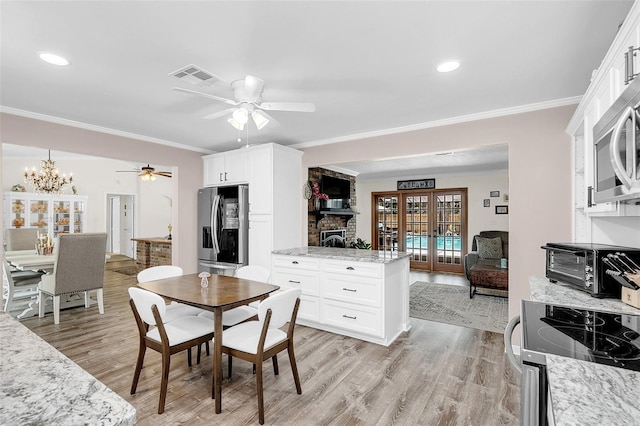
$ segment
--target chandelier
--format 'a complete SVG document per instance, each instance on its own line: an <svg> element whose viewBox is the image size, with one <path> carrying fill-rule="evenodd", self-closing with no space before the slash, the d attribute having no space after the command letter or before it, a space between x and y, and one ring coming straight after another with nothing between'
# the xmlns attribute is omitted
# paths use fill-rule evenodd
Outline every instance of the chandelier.
<svg viewBox="0 0 640 426"><path fill-rule="evenodd" d="M38 174L36 171L35 165L30 172L28 168L25 168L24 176L24 180L32 186L37 193L53 193L57 194L61 193L64 186L65 185L73 181L72 173L70 173L69 179L66 178L66 174L63 174L60 178L59 171L55 166L55 161L52 161L50 157L50 149L48 155L48 160L41 160L40 164L41 168Z"/></svg>

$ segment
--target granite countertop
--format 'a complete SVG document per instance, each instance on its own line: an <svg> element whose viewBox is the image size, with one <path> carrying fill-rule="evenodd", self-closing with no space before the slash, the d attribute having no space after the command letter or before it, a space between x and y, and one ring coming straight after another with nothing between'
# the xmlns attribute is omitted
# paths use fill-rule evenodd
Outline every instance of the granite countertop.
<svg viewBox="0 0 640 426"><path fill-rule="evenodd" d="M299 256L305 256L317 258L339 260L366 262L379 263L388 263L411 256L411 254L405 252L385 251L345 248L322 247L312 246L287 249L276 250L271 253L278 255Z"/></svg>
<svg viewBox="0 0 640 426"><path fill-rule="evenodd" d="M640 417L640 410L637 392L640 387L640 372L554 355L546 354L547 368L555 425L625 425L638 424ZM531 301L626 314L640 315L640 310L624 303L617 299L600 299L592 297L586 293L561 283L550 283L547 278L529 277Z"/></svg>
<svg viewBox="0 0 640 426"><path fill-rule="evenodd" d="M607 298L596 298L589 295L588 293L578 290L571 286L560 282L552 283L546 278L542 277L529 277L529 282L531 294L531 300L544 303L585 308L601 311L620 313L635 315L640 315L640 310L623 302L619 299Z"/></svg>
<svg viewBox="0 0 640 426"><path fill-rule="evenodd" d="M0 424L6 425L13 424L98 425L136 425L136 411L134 407L38 336L7 314L0 312L0 334L3 340L0 348Z"/></svg>

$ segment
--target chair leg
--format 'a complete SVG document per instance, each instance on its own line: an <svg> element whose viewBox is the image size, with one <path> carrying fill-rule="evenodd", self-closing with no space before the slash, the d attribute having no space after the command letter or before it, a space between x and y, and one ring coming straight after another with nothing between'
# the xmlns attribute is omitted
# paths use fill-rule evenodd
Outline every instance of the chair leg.
<svg viewBox="0 0 640 426"><path fill-rule="evenodd" d="M209 356L210 356L210 350L209 341L205 342L206 351L206 355Z"/></svg>
<svg viewBox="0 0 640 426"><path fill-rule="evenodd" d="M134 375L130 391L131 395L135 394L141 371L143 364L144 358L146 351L146 345L142 342L140 342L138 357L135 368Z"/></svg>
<svg viewBox="0 0 640 426"><path fill-rule="evenodd" d="M38 298L39 312L39 316L40 318L44 317L46 297L42 291L38 291Z"/></svg>
<svg viewBox="0 0 640 426"><path fill-rule="evenodd" d="M97 290L97 301L99 310L99 314L104 314L104 304L103 289L101 288Z"/></svg>
<svg viewBox="0 0 640 426"><path fill-rule="evenodd" d="M272 359L274 371L274 375L279 375L279 371L277 358L277 354L273 356Z"/></svg>
<svg viewBox="0 0 640 426"><path fill-rule="evenodd" d="M203 344L199 344L197 347L197 352L196 363L199 364L200 364L201 359L202 345ZM190 351L192 349L189 349L189 353Z"/></svg>
<svg viewBox="0 0 640 426"><path fill-rule="evenodd" d="M292 372L294 377L294 381L296 386L297 393L300 394L302 393L300 381L296 362L294 352L293 343L290 339L288 346L288 353L290 361Z"/></svg>
<svg viewBox="0 0 640 426"><path fill-rule="evenodd" d="M232 373L232 356L230 355L228 355L228 380L231 381Z"/></svg>
<svg viewBox="0 0 640 426"><path fill-rule="evenodd" d="M187 356L188 366L191 367L192 365L192 359L191 348L188 348L187 351Z"/></svg>
<svg viewBox="0 0 640 426"><path fill-rule="evenodd" d="M84 298L85 308L89 308L91 304L90 298L89 291L84 291Z"/></svg>
<svg viewBox="0 0 640 426"><path fill-rule="evenodd" d="M159 403L158 410L158 414L162 414L164 411L165 404L168 385L168 380L170 364L170 354L163 352L162 357L162 369L161 386Z"/></svg>
<svg viewBox="0 0 640 426"><path fill-rule="evenodd" d="M54 320L54 324L59 324L60 318L60 295L57 295L53 296L53 302Z"/></svg>
<svg viewBox="0 0 640 426"><path fill-rule="evenodd" d="M263 385L262 362L258 362L256 365L256 380L257 390L259 422L260 424L264 424L264 408Z"/></svg>

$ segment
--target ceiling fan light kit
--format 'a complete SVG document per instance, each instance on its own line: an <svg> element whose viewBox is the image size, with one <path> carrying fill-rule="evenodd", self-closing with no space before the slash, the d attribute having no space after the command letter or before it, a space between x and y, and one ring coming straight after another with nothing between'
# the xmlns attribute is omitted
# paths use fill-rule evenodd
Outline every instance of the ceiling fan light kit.
<svg viewBox="0 0 640 426"><path fill-rule="evenodd" d="M238 130L242 130L249 120L249 115L259 131L270 123L274 126L278 125L277 121L263 111L315 112L315 105L311 103L281 102L262 102L264 80L248 74L244 79L236 80L231 83L234 100L207 93L178 87L174 87L174 90L197 95L230 105L235 107L204 116L205 119L216 119L230 114L233 116L226 121ZM179 72L169 74L182 79ZM193 64L178 71L191 67L201 69Z"/></svg>

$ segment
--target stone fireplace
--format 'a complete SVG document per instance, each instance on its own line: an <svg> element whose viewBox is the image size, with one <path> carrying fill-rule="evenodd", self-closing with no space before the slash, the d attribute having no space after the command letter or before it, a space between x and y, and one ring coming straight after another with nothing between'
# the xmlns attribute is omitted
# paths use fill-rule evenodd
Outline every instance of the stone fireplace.
<svg viewBox="0 0 640 426"><path fill-rule="evenodd" d="M309 201L308 206L308 246L320 246L323 238L321 234L326 231L345 231L344 242L344 247L349 247L350 243L355 241L356 237L356 216L352 214L323 214L316 212L313 196ZM351 185L350 198L352 207L356 205L355 184L355 177L342 173L322 168L310 168L308 171L308 177L311 184L320 182L322 175L332 176L350 181Z"/></svg>

